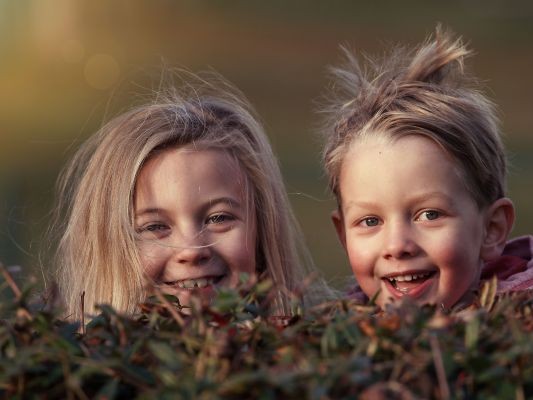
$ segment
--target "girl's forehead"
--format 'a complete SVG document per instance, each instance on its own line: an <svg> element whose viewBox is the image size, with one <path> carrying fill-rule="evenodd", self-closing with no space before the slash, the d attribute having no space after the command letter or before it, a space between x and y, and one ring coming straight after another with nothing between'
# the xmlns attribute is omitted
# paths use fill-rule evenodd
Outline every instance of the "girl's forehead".
<svg viewBox="0 0 533 400"><path fill-rule="evenodd" d="M213 147L209 147L205 144L199 143L195 143L183 146L166 148L148 158L143 167L143 169L147 167L150 168L159 167L165 164L181 165L187 167L194 168L203 165L207 168L213 168L219 170L227 170L232 173L239 175L244 173L239 161L230 151L222 148Z"/></svg>
<svg viewBox="0 0 533 400"><path fill-rule="evenodd" d="M237 158L230 152L223 149L203 147L190 145L178 147L168 148L156 153L144 164L139 173L135 184L134 195L136 200L141 192L170 192L174 190L185 190L190 191L190 187L196 185L197 192L216 187L218 191L227 188L238 194L238 197L246 201L249 196L248 179L245 171Z"/></svg>

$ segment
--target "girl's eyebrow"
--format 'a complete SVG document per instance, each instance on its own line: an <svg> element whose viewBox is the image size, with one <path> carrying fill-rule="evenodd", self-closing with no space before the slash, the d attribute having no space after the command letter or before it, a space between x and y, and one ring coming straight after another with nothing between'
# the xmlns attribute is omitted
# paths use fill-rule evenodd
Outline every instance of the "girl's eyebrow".
<svg viewBox="0 0 533 400"><path fill-rule="evenodd" d="M231 208L238 208L242 206L239 201L231 197L218 197L220 198L209 199L202 208L208 209L219 204L224 203L228 204ZM135 212L135 217L137 218L149 214L164 214L165 210L161 208L155 207L148 207Z"/></svg>
<svg viewBox="0 0 533 400"><path fill-rule="evenodd" d="M150 208L141 209L140 211L136 212L135 213L135 217L139 217L148 214L161 214L164 212L163 209L154 207L150 207Z"/></svg>
<svg viewBox="0 0 533 400"><path fill-rule="evenodd" d="M207 208L209 208L218 204L222 203L226 203L230 206L236 208L241 207L241 202L231 197L218 197L220 198L210 199L207 203Z"/></svg>

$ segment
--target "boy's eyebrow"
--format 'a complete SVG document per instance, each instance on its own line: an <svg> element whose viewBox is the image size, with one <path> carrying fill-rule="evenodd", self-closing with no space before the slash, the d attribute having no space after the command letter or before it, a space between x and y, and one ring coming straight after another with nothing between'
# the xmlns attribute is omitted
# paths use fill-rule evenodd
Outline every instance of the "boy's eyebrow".
<svg viewBox="0 0 533 400"><path fill-rule="evenodd" d="M354 206L360 207L363 208L370 208L375 205L375 202L371 201L364 201L358 200L360 201L350 201L346 203L345 208L345 212L347 212Z"/></svg>
<svg viewBox="0 0 533 400"><path fill-rule="evenodd" d="M417 203L437 198L441 199L447 202L451 206L455 205L454 199L450 196L443 192L435 191L426 193L422 193L419 195L416 194L408 200L412 203ZM370 208L376 205L375 201L365 200L360 200L354 201L352 200L345 205L345 212L347 212L354 206L365 208Z"/></svg>
<svg viewBox="0 0 533 400"><path fill-rule="evenodd" d="M451 205L455 204L454 199L450 196L443 192L437 191L432 191L434 192L422 193L419 195L415 195L411 198L415 202L420 202L434 198L437 198L442 199Z"/></svg>

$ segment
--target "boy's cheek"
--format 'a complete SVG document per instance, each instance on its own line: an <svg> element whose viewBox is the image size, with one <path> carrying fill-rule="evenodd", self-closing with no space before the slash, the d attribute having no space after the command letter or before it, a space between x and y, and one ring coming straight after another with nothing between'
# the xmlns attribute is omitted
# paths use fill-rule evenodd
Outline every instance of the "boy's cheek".
<svg viewBox="0 0 533 400"><path fill-rule="evenodd" d="M366 243L363 239L359 238L352 238L348 235L346 243L346 250L348 258L353 270L365 271L372 269L374 256L372 254L373 251L370 243Z"/></svg>
<svg viewBox="0 0 533 400"><path fill-rule="evenodd" d="M374 269L372 264L368 263L362 255L358 252L349 252L348 256L351 269L356 279L366 294L368 294L367 290L372 291L376 291L379 287L379 282L374 275Z"/></svg>

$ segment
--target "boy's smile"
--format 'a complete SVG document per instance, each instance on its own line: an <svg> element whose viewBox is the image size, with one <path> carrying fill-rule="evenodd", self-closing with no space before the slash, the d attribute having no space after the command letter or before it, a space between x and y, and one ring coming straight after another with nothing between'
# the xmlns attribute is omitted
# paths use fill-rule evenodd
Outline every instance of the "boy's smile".
<svg viewBox="0 0 533 400"><path fill-rule="evenodd" d="M381 306L392 300L408 296L422 303L434 303L451 307L477 286L482 263L481 248L485 232L485 213L478 206L467 189L458 169L451 158L433 141L421 135L409 135L393 141L381 135L354 143L344 158L339 181L341 209L333 214L333 219L339 236L346 250L355 276L363 291L370 297L380 291L376 302Z"/></svg>

